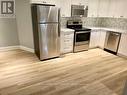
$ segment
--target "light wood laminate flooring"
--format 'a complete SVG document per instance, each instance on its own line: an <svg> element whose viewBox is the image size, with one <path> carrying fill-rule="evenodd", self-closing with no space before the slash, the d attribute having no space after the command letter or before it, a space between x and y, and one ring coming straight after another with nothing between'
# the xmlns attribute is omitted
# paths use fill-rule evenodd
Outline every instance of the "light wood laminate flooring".
<svg viewBox="0 0 127 95"><path fill-rule="evenodd" d="M49 60L45 61L39 61L35 54L26 51L20 50L16 50L4 52L0 52L0 95L122 95L122 93L124 86L125 82L127 79L127 60L123 58L113 55L104 51L100 49L93 49L91 50L77 53L73 53L67 54L59 58Z"/></svg>

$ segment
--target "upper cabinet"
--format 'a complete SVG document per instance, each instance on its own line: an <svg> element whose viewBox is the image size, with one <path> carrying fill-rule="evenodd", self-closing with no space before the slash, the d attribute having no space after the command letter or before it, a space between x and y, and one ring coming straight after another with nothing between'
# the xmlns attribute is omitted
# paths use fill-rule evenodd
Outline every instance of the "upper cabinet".
<svg viewBox="0 0 127 95"><path fill-rule="evenodd" d="M127 11L126 13L127 5L127 0L120 0L123 1L123 5L124 7L122 9L122 13L124 18L127 18Z"/></svg>
<svg viewBox="0 0 127 95"><path fill-rule="evenodd" d="M48 4L55 4L54 1L56 0L30 0L30 3L35 3Z"/></svg>
<svg viewBox="0 0 127 95"><path fill-rule="evenodd" d="M88 3L88 17L98 17L99 4L99 0L89 0Z"/></svg>
<svg viewBox="0 0 127 95"><path fill-rule="evenodd" d="M71 17L71 5L88 5L88 0L30 0L31 3L39 3L50 4L54 4L61 9L61 17Z"/></svg>
<svg viewBox="0 0 127 95"><path fill-rule="evenodd" d="M127 7L126 8L127 0L110 0L109 2L109 6L110 4L108 11L109 9L108 13L109 12L108 16L109 14L109 17L120 18L127 18L127 12L126 14L125 10Z"/></svg>
<svg viewBox="0 0 127 95"><path fill-rule="evenodd" d="M71 17L71 0L67 0L67 2L64 0L59 0L59 5L61 6L59 6L61 9L61 17Z"/></svg>
<svg viewBox="0 0 127 95"><path fill-rule="evenodd" d="M98 17L109 17L108 11L109 13L109 8L110 2L109 1L111 0L100 0L98 4Z"/></svg>
<svg viewBox="0 0 127 95"><path fill-rule="evenodd" d="M71 0L71 4L74 5L88 5L88 0Z"/></svg>
<svg viewBox="0 0 127 95"><path fill-rule="evenodd" d="M89 0L88 5L89 5L88 8L89 6L88 15L90 17L107 17L122 18L127 18L127 12L125 12L125 10L127 7L126 8L127 0Z"/></svg>

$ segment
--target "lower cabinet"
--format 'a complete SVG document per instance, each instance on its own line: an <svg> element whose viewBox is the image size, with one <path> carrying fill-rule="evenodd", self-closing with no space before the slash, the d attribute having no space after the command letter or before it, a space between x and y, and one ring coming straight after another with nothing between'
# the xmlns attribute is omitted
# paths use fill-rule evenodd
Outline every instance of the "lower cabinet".
<svg viewBox="0 0 127 95"><path fill-rule="evenodd" d="M118 54L125 56L127 56L127 34L125 33L124 32L121 36L121 40L119 45Z"/></svg>
<svg viewBox="0 0 127 95"><path fill-rule="evenodd" d="M70 29L62 29L61 32L61 54L72 52L73 52L73 48L74 38L74 31Z"/></svg>
<svg viewBox="0 0 127 95"><path fill-rule="evenodd" d="M105 30L101 30L99 29L97 30L92 30L91 33L90 42L90 46L88 47L93 48L99 47L103 49L104 47L106 35L106 31Z"/></svg>
<svg viewBox="0 0 127 95"><path fill-rule="evenodd" d="M103 49L104 49L105 42L106 36L106 31L105 30L101 30L99 31L100 35L98 38L99 38L99 42L98 46Z"/></svg>
<svg viewBox="0 0 127 95"><path fill-rule="evenodd" d="M90 43L89 48L94 48L98 47L98 42L99 44L98 40L99 41L100 32L97 30L92 30L91 33L90 39Z"/></svg>

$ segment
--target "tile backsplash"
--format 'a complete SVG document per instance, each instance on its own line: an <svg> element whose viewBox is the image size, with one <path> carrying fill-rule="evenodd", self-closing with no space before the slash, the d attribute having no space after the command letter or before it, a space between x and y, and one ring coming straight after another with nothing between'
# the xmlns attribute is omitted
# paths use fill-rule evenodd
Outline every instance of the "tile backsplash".
<svg viewBox="0 0 127 95"><path fill-rule="evenodd" d="M61 25L62 27L66 27L67 20L81 19L83 22L83 26L98 27L115 28L122 29L124 30L127 30L127 19L123 18L89 18L91 17L85 18L86 17L82 18L78 18L64 17L66 18L61 18Z"/></svg>
<svg viewBox="0 0 127 95"><path fill-rule="evenodd" d="M127 30L127 19L123 18L100 18L101 20L100 26L102 27L115 28L126 30Z"/></svg>

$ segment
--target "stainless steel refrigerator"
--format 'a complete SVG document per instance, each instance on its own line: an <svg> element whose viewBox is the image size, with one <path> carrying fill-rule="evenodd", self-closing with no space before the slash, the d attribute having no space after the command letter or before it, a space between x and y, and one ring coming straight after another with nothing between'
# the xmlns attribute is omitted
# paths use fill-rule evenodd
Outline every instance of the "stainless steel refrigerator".
<svg viewBox="0 0 127 95"><path fill-rule="evenodd" d="M34 46L36 55L38 56L40 60L50 59L51 58L59 57L60 53L60 9L56 7L53 5L34 4L33 3L31 7L32 11L32 16L33 26L34 42Z"/></svg>

